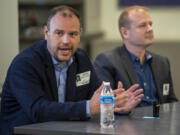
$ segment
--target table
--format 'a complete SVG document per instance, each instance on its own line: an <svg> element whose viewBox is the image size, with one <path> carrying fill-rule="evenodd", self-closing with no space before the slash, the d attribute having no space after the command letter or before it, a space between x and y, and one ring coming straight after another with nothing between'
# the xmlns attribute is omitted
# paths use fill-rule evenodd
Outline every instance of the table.
<svg viewBox="0 0 180 135"><path fill-rule="evenodd" d="M146 107L136 108L130 115L122 116L115 116L115 128L110 130L105 130L100 128L99 120L99 116L94 116L91 120L87 121L56 121L40 123L22 126L16 127L15 126L14 130L16 134L35 135L89 135L108 135L112 134L123 135L180 135L180 103L172 103L168 104L164 104L160 106L160 118L158 119L146 119L142 117L147 116L152 116L152 107Z"/></svg>

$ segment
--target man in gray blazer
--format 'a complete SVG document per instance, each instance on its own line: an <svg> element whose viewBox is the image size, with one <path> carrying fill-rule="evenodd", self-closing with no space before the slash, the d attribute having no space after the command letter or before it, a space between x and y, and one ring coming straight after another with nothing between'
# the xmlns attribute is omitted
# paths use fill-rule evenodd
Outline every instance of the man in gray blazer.
<svg viewBox="0 0 180 135"><path fill-rule="evenodd" d="M152 21L147 8L140 6L133 6L128 8L123 11L119 18L119 30L123 40L123 45L110 51L100 54L96 59L94 64L96 72L101 80L106 81L110 81L113 89L117 87L118 80L122 82L125 89L129 88L132 84L139 83L140 87L144 89L144 96L139 106L145 106L152 105L153 101L157 101L160 103L166 103L171 102L178 101L174 93L173 89L173 85L171 77L170 67L168 59L150 52L145 49L153 43L153 34Z"/></svg>

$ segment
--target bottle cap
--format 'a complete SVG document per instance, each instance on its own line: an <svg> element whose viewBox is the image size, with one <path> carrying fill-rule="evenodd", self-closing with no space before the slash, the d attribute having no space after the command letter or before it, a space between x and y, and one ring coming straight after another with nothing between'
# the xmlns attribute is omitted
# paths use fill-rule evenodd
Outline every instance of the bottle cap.
<svg viewBox="0 0 180 135"><path fill-rule="evenodd" d="M107 82L103 81L103 84L106 85L110 85L110 82Z"/></svg>

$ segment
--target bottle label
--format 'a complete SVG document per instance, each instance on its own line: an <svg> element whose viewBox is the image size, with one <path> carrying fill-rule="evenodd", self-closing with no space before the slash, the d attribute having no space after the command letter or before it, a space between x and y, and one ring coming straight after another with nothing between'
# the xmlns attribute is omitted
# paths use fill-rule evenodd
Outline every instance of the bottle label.
<svg viewBox="0 0 180 135"><path fill-rule="evenodd" d="M101 96L100 99L101 104L114 104L114 97L112 96Z"/></svg>

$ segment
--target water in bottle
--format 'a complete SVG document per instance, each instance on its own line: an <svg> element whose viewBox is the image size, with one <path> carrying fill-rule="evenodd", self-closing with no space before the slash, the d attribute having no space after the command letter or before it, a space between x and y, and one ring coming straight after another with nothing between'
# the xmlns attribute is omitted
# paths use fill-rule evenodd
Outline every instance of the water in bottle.
<svg viewBox="0 0 180 135"><path fill-rule="evenodd" d="M104 82L104 88L102 90L100 100L100 104L101 102L100 107L101 112L100 115L100 122L101 128L113 128L114 126L114 95L112 90L110 86L110 82Z"/></svg>

